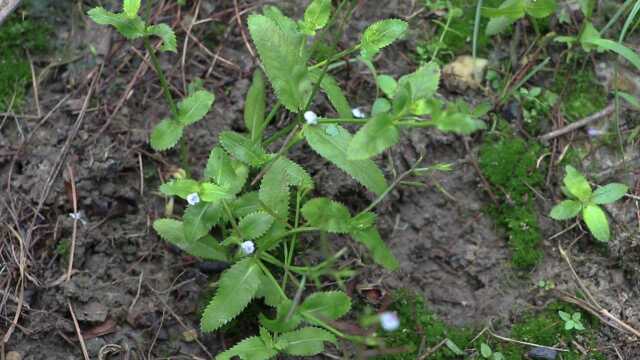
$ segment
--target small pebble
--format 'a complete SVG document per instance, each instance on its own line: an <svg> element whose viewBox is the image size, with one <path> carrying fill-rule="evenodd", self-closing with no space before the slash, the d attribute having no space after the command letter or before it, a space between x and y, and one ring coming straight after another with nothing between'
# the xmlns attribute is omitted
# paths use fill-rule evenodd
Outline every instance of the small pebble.
<svg viewBox="0 0 640 360"><path fill-rule="evenodd" d="M555 360L557 356L558 352L555 350L539 347L537 347L532 349L526 354L527 358L534 360Z"/></svg>
<svg viewBox="0 0 640 360"><path fill-rule="evenodd" d="M22 356L19 352L13 351L11 351L6 354L6 360L22 360Z"/></svg>

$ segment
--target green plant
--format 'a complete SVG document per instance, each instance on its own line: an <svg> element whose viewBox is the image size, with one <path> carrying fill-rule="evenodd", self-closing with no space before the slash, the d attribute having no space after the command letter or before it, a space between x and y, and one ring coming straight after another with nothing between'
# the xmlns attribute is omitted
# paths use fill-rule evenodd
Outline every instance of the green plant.
<svg viewBox="0 0 640 360"><path fill-rule="evenodd" d="M480 351L481 355L484 359L497 360L503 360L505 359L504 355L500 352L494 352L489 345L484 342L480 344Z"/></svg>
<svg viewBox="0 0 640 360"><path fill-rule="evenodd" d="M597 240L607 242L610 238L610 231L607 217L605 213L599 205L608 204L612 203L623 197L629 189L625 184L613 183L600 187L593 191L590 184L583 175L570 165L567 165L565 169L566 173L563 180L564 186L562 190L569 199L561 202L552 209L549 216L556 220L564 220L573 218L581 214L583 220L591 233Z"/></svg>
<svg viewBox="0 0 640 360"><path fill-rule="evenodd" d="M543 119L549 115L558 98L556 94L548 90L544 90L539 87L532 87L528 89L523 87L514 92L514 97L522 104L523 110L523 117L524 125L528 131L535 133L539 132L539 125L542 119Z"/></svg>
<svg viewBox="0 0 640 360"><path fill-rule="evenodd" d="M577 331L585 330L585 328L581 321L581 312L575 312L571 314L566 312L559 310L558 314L564 322L564 329L568 331L574 329Z"/></svg>
<svg viewBox="0 0 640 360"><path fill-rule="evenodd" d="M259 316L259 333L243 340L215 358L267 359L283 353L295 356L315 355L323 351L325 343L336 343L338 338L375 344L375 338L349 335L333 326L332 322L346 315L351 307L351 301L344 291L316 291L324 277L334 277L340 285L343 279L352 275L352 271L335 267L347 248L316 264L298 265L302 240L313 234L350 236L369 250L374 261L389 270L398 269L398 262L382 239L376 227L376 215L372 210L400 181L402 177L389 185L379 167L370 158L397 143L402 128L436 127L440 130L468 134L485 126L478 118L487 110L471 110L464 102L448 103L434 98L439 83L440 71L436 64L427 64L398 80L388 79L394 90L385 89L386 97L377 99L370 118L351 108L337 81L327 71L342 58L357 53L360 59L373 69L372 59L381 50L403 36L408 23L395 19L382 20L366 28L359 43L343 51L326 54L320 60L312 56L317 47L332 48L320 42L319 31L327 31L336 22L330 0L313 0L307 8L303 19L296 22L272 6L264 7L262 13L249 15L248 28L265 73L278 101L267 114L266 82L261 70L256 70L245 102L244 123L248 133L223 131L209 156L202 180L192 179L187 172L176 172L175 178L159 187L163 194L184 199L189 204L180 220L168 218L155 220L153 227L162 238L194 256L227 262L232 265L219 278L215 294L203 312L200 328L206 333L217 330L242 313L253 299L261 299L271 309ZM307 171L287 157L287 151L304 141L317 153L351 176L378 197L369 206L354 215L342 204L324 197L309 197L315 186ZM161 70L156 68L173 116L159 123L151 135L151 145L158 150L169 149L180 139L184 127L204 117L213 103L213 95L195 86L190 87L189 96L173 107L170 89ZM140 1L124 0L123 13L111 13L99 7L88 12L95 22L114 25L128 39L142 38L154 64L157 59L147 38L157 35L162 38L165 50L175 51L175 37L167 25L147 26L137 14ZM324 92L339 117L321 117L309 109L320 90ZM281 107L292 115L290 124L270 137L265 137L265 130ZM384 329L391 330L399 325L388 314L381 318ZM353 124L361 127L354 135L340 124ZM268 145L281 141L280 150L271 154ZM339 15L348 2L343 0L334 14ZM417 165L404 175L417 174Z"/></svg>
<svg viewBox="0 0 640 360"><path fill-rule="evenodd" d="M486 28L486 35L495 35L505 30L518 20L528 15L534 18L544 18L554 13L557 6L556 0L505 0L499 7L495 8L484 7L482 10L483 15L490 18Z"/></svg>

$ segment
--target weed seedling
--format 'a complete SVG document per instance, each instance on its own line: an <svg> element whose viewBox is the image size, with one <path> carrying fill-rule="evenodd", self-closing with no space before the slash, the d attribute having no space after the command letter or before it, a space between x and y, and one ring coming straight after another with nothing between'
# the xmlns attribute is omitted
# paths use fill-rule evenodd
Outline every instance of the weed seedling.
<svg viewBox="0 0 640 360"><path fill-rule="evenodd" d="M246 132L224 131L211 151L201 179L193 179L183 170L159 188L164 195L183 199L187 205L181 220L167 218L155 220L153 227L162 238L190 254L205 259L227 262L231 265L219 278L215 294L203 312L200 325L203 332L217 331L242 313L254 299L261 299L270 309L258 316L259 330L215 358L270 359L281 353L292 356L311 356L323 352L326 343L337 343L338 338L369 344L381 343L375 336L353 336L334 326L334 322L351 311L351 300L344 290L318 291L327 276L341 284L343 278L354 274L350 269L336 268L336 264L346 252L346 248L315 264L299 265L308 259L298 259L301 241L313 235L327 236L333 234L347 235L368 249L374 262L389 270L398 269L399 263L379 234L373 209L401 180L388 184L382 170L371 159L397 143L402 129L434 127L442 131L469 134L485 126L478 118L487 111L487 107L472 110L463 102L449 103L435 99L441 70L432 62L396 80L389 77L383 90L386 96L375 100L370 118L352 109L338 82L328 71L339 61L352 54L372 68L374 55L405 35L408 24L400 19L381 20L366 28L359 42L348 49L315 59L312 55L321 33L330 30L348 2L343 0L334 14L331 0L313 0L301 20L295 21L273 6L265 6L261 13L248 16L248 28L265 72L256 69L245 101L244 118ZM302 142L377 196L369 206L354 214L343 204L321 196L310 197L315 185L309 173L287 157L287 152ZM181 137L185 127L203 118L213 104L214 94L191 85L187 97L174 106L170 89L161 70L156 66L172 115L156 126L151 135L151 146L157 150L166 150L174 146ZM148 40L152 36L161 36L165 50L175 51L177 41L167 25L146 25L137 13L141 1L125 0L123 13L111 13L99 7L88 12L97 23L114 25L128 39L142 38L154 64L158 62ZM270 137L265 137L265 129L280 110L289 112L290 123ZM330 117L317 114L310 108L321 91L339 116ZM390 331L400 327L398 316L386 312L380 319L383 329ZM267 80L278 100L267 113ZM270 153L268 145L281 142L278 152ZM354 135L343 124L361 126Z"/></svg>
<svg viewBox="0 0 640 360"><path fill-rule="evenodd" d="M611 183L592 191L591 185L583 175L570 165L567 165L565 169L566 173L563 180L564 184L563 191L570 199L562 201L551 210L549 216L556 220L565 220L573 218L581 214L583 220L591 233L597 240L605 242L609 241L610 237L610 232L608 220L605 213L599 205L608 204L612 203L623 197L629 189L626 185L618 183Z"/></svg>
<svg viewBox="0 0 640 360"><path fill-rule="evenodd" d="M480 352L482 356L484 359L495 360L503 360L505 359L504 355L500 352L494 352L489 345L483 342L480 346Z"/></svg>
<svg viewBox="0 0 640 360"><path fill-rule="evenodd" d="M558 314L564 322L564 329L568 331L574 329L577 331L585 330L585 328L581 321L581 312L575 312L571 314L563 311L558 311Z"/></svg>

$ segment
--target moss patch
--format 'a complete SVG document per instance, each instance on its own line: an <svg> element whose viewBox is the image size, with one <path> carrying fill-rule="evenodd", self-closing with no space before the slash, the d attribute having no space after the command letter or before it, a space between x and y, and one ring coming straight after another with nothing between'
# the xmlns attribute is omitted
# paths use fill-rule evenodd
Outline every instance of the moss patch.
<svg viewBox="0 0 640 360"><path fill-rule="evenodd" d="M536 170L536 162L542 151L542 147L534 142L527 142L522 139L509 136L505 138L488 138L480 149L479 165L484 175L503 197L503 204L499 206L493 206L489 208L489 213L495 218L497 223L506 230L512 252L512 262L515 267L524 269L533 267L542 257L542 251L537 247L542 238L533 202L534 193L531 189L541 186L543 179L542 173Z"/></svg>
<svg viewBox="0 0 640 360"><path fill-rule="evenodd" d="M19 109L23 102L27 90L27 86L31 83L31 74L29 62L26 55L27 50L32 55L36 55L45 52L48 48L48 35L50 30L45 24L28 19L21 18L19 14L13 14L0 28L0 73L0 111L6 111L12 99L15 95L13 106L14 109Z"/></svg>
<svg viewBox="0 0 640 360"><path fill-rule="evenodd" d="M377 357L377 359L394 360L415 359L444 340L448 339L461 349L466 350L466 355L457 355L446 345L442 346L434 353L428 359L456 359L467 358L471 353L471 349L475 349L479 352L481 343L489 344L494 351L503 353L506 360L522 360L531 347L510 342L500 341L488 334L483 335L472 343L471 342L482 329L455 328L446 324L430 311L422 298L407 290L400 290L395 293L391 309L397 312L401 321L401 328L385 336L385 342L389 347L398 348L405 347L410 350L405 353ZM558 316L558 311L572 313L580 311L577 307L563 303L554 302L538 313L525 313L512 327L510 333L506 334L510 338L542 345L566 348L571 350L562 354L562 359L577 360L577 359L600 360L606 359L602 354L594 351L584 356L573 347L572 340L576 341L587 348L595 348L595 335L600 325L595 318L582 314L585 331L565 330L563 320ZM422 352L418 353L422 345Z"/></svg>
<svg viewBox="0 0 640 360"><path fill-rule="evenodd" d="M555 76L554 91L558 94L562 94L562 110L567 120L571 122L581 119L603 109L607 103L607 93L603 87L598 81L594 71L590 69L575 72L575 67L580 66L574 63L573 66L565 69Z"/></svg>

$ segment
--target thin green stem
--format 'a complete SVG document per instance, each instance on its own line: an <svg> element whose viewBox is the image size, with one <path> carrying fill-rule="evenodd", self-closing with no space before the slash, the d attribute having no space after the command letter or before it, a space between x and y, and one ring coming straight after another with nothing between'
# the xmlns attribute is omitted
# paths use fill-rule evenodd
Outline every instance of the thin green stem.
<svg viewBox="0 0 640 360"><path fill-rule="evenodd" d="M154 48L151 45L147 36L143 37L144 46L148 53L150 57L151 63L155 71L159 78L163 94L172 114L174 118L177 116L177 108L174 101L170 91L170 87L166 79L164 72L161 67Z"/></svg>
<svg viewBox="0 0 640 360"><path fill-rule="evenodd" d="M474 60L474 62L477 55L477 53L478 42L480 23L481 13L482 3L483 5L483 0L477 0L476 12L475 14L473 34L472 43L472 56Z"/></svg>
<svg viewBox="0 0 640 360"><path fill-rule="evenodd" d="M367 119L361 119L341 118L319 118L317 123L324 124L339 124L343 123L354 124L364 124L369 120Z"/></svg>
<svg viewBox="0 0 640 360"><path fill-rule="evenodd" d="M285 292L284 291L280 286L275 278L269 269L264 265L260 259L257 259L257 263L261 268L267 277L275 284L279 291L282 297L286 300L288 300L288 298Z"/></svg>

